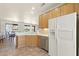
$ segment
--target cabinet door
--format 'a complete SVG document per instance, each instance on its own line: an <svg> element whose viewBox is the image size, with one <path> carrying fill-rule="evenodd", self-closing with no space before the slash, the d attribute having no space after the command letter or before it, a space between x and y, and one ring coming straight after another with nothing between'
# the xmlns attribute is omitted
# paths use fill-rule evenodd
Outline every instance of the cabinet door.
<svg viewBox="0 0 79 59"><path fill-rule="evenodd" d="M48 26L48 21L47 14L44 14L40 16L39 19L39 26L42 28L47 28Z"/></svg>
<svg viewBox="0 0 79 59"><path fill-rule="evenodd" d="M54 18L60 16L60 8L56 8L52 10L51 13L51 17Z"/></svg>
<svg viewBox="0 0 79 59"><path fill-rule="evenodd" d="M31 38L31 45L35 47L38 47L39 45L39 40L37 35L32 35Z"/></svg>
<svg viewBox="0 0 79 59"><path fill-rule="evenodd" d="M43 26L44 28L48 28L48 18L47 14L44 14L43 17Z"/></svg>
<svg viewBox="0 0 79 59"><path fill-rule="evenodd" d="M48 20L52 18L52 10L51 10L47 12L47 14Z"/></svg>
<svg viewBox="0 0 79 59"><path fill-rule="evenodd" d="M79 15L79 3L75 3L75 13L76 11Z"/></svg>
<svg viewBox="0 0 79 59"><path fill-rule="evenodd" d="M30 43L31 39L29 35L26 35L25 38L26 45L27 47L31 46L31 41Z"/></svg>
<svg viewBox="0 0 79 59"><path fill-rule="evenodd" d="M43 24L42 22L43 18L43 16L41 14L39 17L39 27L41 28Z"/></svg>
<svg viewBox="0 0 79 59"><path fill-rule="evenodd" d="M27 45L31 47L32 45L32 38L34 38L30 35L26 36L28 37L27 40Z"/></svg>
<svg viewBox="0 0 79 59"><path fill-rule="evenodd" d="M68 3L70 4L65 4L60 7L61 13L61 15L69 14L74 12L74 4L72 3Z"/></svg>
<svg viewBox="0 0 79 59"><path fill-rule="evenodd" d="M25 47L25 36L17 36L18 38L17 37L18 41L18 48L23 47Z"/></svg>

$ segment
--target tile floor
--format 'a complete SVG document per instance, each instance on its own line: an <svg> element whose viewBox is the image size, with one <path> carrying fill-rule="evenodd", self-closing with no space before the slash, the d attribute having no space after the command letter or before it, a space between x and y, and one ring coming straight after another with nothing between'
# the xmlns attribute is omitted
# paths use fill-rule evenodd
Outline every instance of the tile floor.
<svg viewBox="0 0 79 59"><path fill-rule="evenodd" d="M27 47L17 48L13 48L6 46L5 45L5 44L0 43L0 56L48 56L48 52L44 50L37 47Z"/></svg>
<svg viewBox="0 0 79 59"><path fill-rule="evenodd" d="M15 49L7 48L3 49L5 48L1 49L0 50L0 56L48 56L48 53L45 51L37 47L25 47L23 48L19 48Z"/></svg>

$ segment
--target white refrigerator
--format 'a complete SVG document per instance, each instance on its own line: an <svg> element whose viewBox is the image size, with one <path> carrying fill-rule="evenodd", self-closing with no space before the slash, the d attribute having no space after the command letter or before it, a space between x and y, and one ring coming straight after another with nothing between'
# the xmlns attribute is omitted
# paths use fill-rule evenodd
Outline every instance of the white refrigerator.
<svg viewBox="0 0 79 59"><path fill-rule="evenodd" d="M78 44L77 31L77 26L78 28L77 23L78 18L77 17L77 13L74 13L66 15L51 19L50 18L48 27L49 31L49 55L52 56L74 56L78 55Z"/></svg>

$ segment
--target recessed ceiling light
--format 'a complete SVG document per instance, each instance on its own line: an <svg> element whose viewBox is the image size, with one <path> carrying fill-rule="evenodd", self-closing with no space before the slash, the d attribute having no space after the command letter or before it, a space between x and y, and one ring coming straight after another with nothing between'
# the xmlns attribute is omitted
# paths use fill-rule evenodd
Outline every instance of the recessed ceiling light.
<svg viewBox="0 0 79 59"><path fill-rule="evenodd" d="M35 7L32 7L32 10L35 10Z"/></svg>

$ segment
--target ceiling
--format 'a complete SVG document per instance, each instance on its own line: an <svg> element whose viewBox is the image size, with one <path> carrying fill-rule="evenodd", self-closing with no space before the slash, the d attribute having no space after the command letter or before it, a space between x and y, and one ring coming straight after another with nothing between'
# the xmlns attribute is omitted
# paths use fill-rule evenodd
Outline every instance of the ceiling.
<svg viewBox="0 0 79 59"><path fill-rule="evenodd" d="M27 19L32 18L30 19L38 19L36 17L43 12L44 12L49 9L52 8L57 7L55 6L59 5L59 3L0 3L0 18L3 19L7 19L14 20L15 18L15 21L22 20L20 21L24 21L25 18L27 22ZM36 21L37 20L35 20L35 21ZM29 20L29 22L30 22L30 21Z"/></svg>

